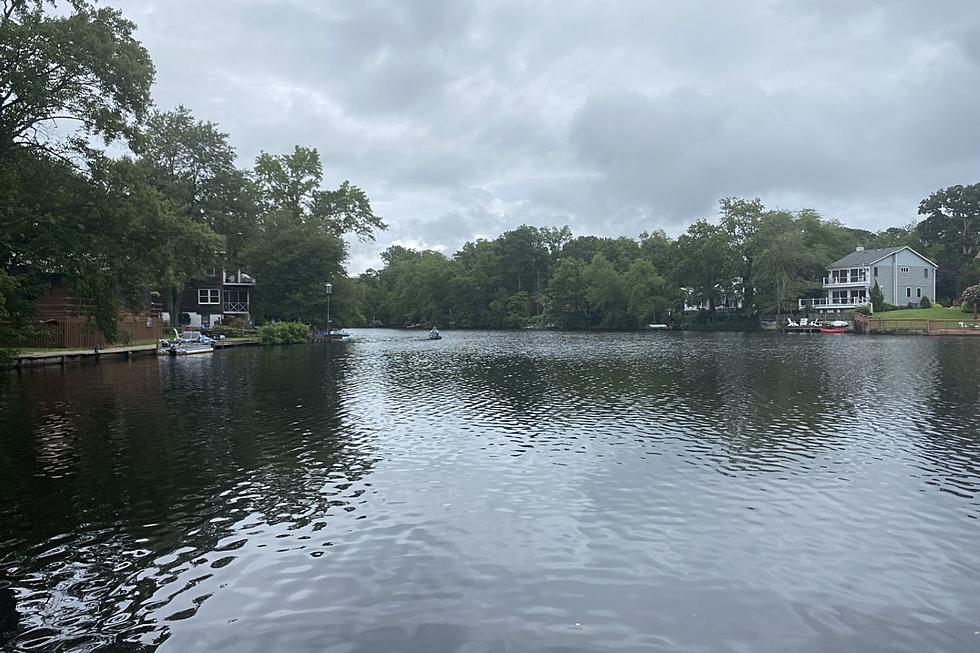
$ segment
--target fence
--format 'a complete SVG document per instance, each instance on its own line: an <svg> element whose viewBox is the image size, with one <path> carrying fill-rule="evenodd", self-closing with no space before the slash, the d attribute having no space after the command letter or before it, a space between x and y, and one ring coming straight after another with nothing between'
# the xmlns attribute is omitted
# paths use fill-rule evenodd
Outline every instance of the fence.
<svg viewBox="0 0 980 653"><path fill-rule="evenodd" d="M32 325L31 333L17 339L0 341L0 347L25 348L49 348L86 349L103 348L109 345L102 334L95 329L91 322L83 318L68 317L57 321L53 320ZM164 328L163 322L159 317L136 316L127 316L120 320L116 345L143 340L157 340L162 337Z"/></svg>
<svg viewBox="0 0 980 653"><path fill-rule="evenodd" d="M960 320L896 319L880 318L855 314L855 322L858 330L864 333L940 335L959 335L980 336L980 322L969 319Z"/></svg>

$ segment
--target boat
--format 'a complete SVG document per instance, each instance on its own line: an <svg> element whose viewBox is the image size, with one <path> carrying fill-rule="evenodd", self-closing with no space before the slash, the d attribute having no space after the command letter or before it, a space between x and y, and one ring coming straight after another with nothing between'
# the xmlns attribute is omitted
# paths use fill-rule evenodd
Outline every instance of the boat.
<svg viewBox="0 0 980 653"><path fill-rule="evenodd" d="M196 331L185 331L179 334L175 328L174 332L175 336L172 340L162 339L159 342L158 352L161 354L174 356L195 354L210 353L214 351L213 339L208 337L201 333Z"/></svg>
<svg viewBox="0 0 980 653"><path fill-rule="evenodd" d="M841 334L846 333L846 329L839 327L819 327L819 332L823 334Z"/></svg>
<svg viewBox="0 0 980 653"><path fill-rule="evenodd" d="M428 335L428 340L440 340L441 336L437 328L432 328Z"/></svg>
<svg viewBox="0 0 980 653"><path fill-rule="evenodd" d="M327 338L330 339L338 340L351 337L351 334L345 329L334 329L327 334Z"/></svg>
<svg viewBox="0 0 980 653"><path fill-rule="evenodd" d="M654 324L649 324L645 327L649 330L665 330L669 329L669 325L661 323Z"/></svg>

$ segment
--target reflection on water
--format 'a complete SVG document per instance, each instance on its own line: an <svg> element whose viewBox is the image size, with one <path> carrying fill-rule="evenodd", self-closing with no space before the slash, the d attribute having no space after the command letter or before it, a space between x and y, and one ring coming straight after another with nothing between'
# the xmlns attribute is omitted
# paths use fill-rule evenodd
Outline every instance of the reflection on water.
<svg viewBox="0 0 980 653"><path fill-rule="evenodd" d="M699 334L448 333L437 343L406 332L366 331L349 342L321 346L224 351L186 360L146 360L33 371L0 377L0 646L19 650L174 650L675 651L978 650L980 625L980 344L968 339Z"/></svg>

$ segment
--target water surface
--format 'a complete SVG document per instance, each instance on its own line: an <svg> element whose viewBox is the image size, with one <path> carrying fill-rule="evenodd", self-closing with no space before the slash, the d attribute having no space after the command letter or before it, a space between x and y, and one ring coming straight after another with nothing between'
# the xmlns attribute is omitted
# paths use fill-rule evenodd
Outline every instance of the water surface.
<svg viewBox="0 0 980 653"><path fill-rule="evenodd" d="M0 375L0 650L309 651L980 651L980 341L965 339L756 334L592 334L447 332L435 343L413 332L360 331L350 343L230 350L199 357L80 365Z"/></svg>

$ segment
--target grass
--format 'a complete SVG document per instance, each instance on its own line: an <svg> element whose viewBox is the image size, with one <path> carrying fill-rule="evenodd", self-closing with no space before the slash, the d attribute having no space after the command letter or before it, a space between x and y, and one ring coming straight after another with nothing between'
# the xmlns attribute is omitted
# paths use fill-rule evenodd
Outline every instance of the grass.
<svg viewBox="0 0 980 653"><path fill-rule="evenodd" d="M875 313L873 317L879 318L885 320L943 320L968 321L972 319L972 313L964 313L958 308L946 308L935 305L929 308L907 309L901 309Z"/></svg>

